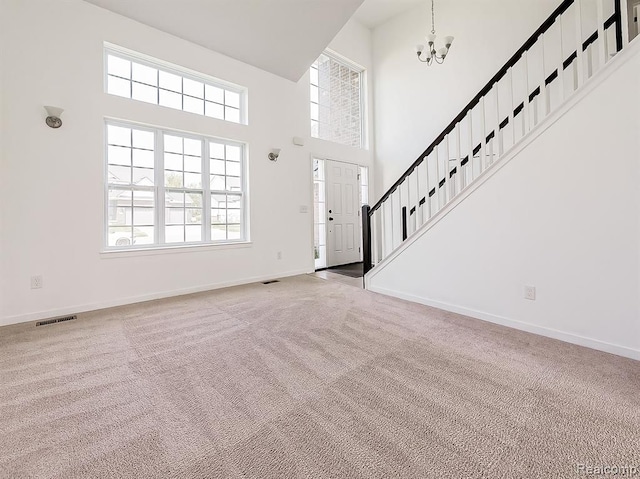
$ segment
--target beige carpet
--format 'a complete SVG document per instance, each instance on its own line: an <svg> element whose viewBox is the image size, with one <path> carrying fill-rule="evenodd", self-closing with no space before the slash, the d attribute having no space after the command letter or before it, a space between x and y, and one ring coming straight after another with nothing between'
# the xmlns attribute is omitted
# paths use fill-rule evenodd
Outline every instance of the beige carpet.
<svg viewBox="0 0 640 479"><path fill-rule="evenodd" d="M640 363L383 296L305 275L268 285L257 284L85 314L76 321L35 328L32 324L0 328L0 478L42 477L71 478L123 477L234 478L556 478L579 477L575 464L640 466Z"/></svg>

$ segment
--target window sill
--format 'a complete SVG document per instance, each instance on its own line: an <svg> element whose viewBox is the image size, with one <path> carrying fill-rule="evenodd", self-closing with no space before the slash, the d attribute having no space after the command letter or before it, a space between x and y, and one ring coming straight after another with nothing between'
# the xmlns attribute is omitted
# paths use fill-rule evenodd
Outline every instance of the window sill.
<svg viewBox="0 0 640 479"><path fill-rule="evenodd" d="M100 255L101 259L110 259L135 256L146 256L161 255L183 253L191 253L229 249L248 248L252 246L252 242L248 241L231 243L209 244L189 245L155 246L143 248L137 248L118 250L117 249L100 251Z"/></svg>

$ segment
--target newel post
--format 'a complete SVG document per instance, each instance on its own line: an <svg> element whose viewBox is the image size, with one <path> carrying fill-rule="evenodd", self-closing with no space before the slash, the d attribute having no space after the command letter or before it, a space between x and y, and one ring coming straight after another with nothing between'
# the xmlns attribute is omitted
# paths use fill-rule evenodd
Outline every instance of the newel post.
<svg viewBox="0 0 640 479"><path fill-rule="evenodd" d="M362 231L363 253L363 270L365 274L372 269L372 262L371 239L370 209L369 205L363 205L361 214L362 218Z"/></svg>

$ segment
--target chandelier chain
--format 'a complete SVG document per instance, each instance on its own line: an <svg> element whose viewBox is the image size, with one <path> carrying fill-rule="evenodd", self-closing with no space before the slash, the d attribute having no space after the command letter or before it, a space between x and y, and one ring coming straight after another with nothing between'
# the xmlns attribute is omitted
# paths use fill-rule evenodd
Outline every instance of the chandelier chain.
<svg viewBox="0 0 640 479"><path fill-rule="evenodd" d="M434 4L434 0L432 0L432 7L431 11L432 15L432 28L431 33L434 34L435 34L435 13Z"/></svg>

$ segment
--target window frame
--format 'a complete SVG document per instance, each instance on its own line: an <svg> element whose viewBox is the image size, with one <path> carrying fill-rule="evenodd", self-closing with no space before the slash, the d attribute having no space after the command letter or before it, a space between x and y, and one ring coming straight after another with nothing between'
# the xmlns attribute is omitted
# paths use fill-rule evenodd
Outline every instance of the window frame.
<svg viewBox="0 0 640 479"><path fill-rule="evenodd" d="M243 142L182 131L130 121L110 118L104 118L104 156L103 165L104 203L102 252L123 252L210 246L225 246L250 243L249 232L247 154L247 144ZM108 126L120 127L150 132L154 133L154 186L136 186L132 184L122 187L126 190L137 191L154 191L154 232L153 243L137 245L133 243L123 246L109 245L110 214L109 193L110 189L118 189L118 185L109 182L109 153ZM201 162L202 188L172 187L165 186L164 135L169 135L202 141ZM165 230L166 226L166 190L173 191L202 193L202 241L166 242ZM210 142L224 144L226 158L226 145L240 148L239 166L240 170L240 191L216 190L211 189L210 162ZM211 196L215 194L240 196L240 239L211 240Z"/></svg>
<svg viewBox="0 0 640 479"><path fill-rule="evenodd" d="M143 54L109 43L105 42L103 46L103 91L107 96L117 97L168 109L196 115L202 117L222 121L233 124L248 125L247 102L248 88L235 84ZM181 97L182 101L182 109L174 108L160 104L159 99L160 90L166 90L158 85L154 87L158 92L157 103L147 102L133 98L133 90L128 97L109 93L108 88L109 77L108 64L109 55L174 75L180 76L183 80ZM239 95L239 121L237 122L225 119L226 115L226 100L223 99L224 103L211 102L222 106L224 114L222 118L206 115L206 104L205 93L203 93L203 114L195 113L184 109L184 97L195 98L184 93L184 79L190 80L204 84L206 89L206 85L223 90L223 97L225 96L224 91L229 91ZM129 78L128 82L147 85Z"/></svg>
<svg viewBox="0 0 640 479"><path fill-rule="evenodd" d="M359 99L358 103L360 111L360 123L359 127L360 133L360 144L357 146L350 145L330 139L326 139L319 136L314 136L312 127L311 110L309 117L310 133L310 137L358 149L366 149L368 142L367 138L366 103L366 76L367 72L365 68L332 50L326 48L322 53L314 62L309 70L315 65L321 56L326 56L332 61L353 71L359 73ZM310 109L312 103L310 91L312 84L310 75L309 82L309 103ZM318 101L318 107L321 105ZM316 86L320 89L319 85Z"/></svg>

